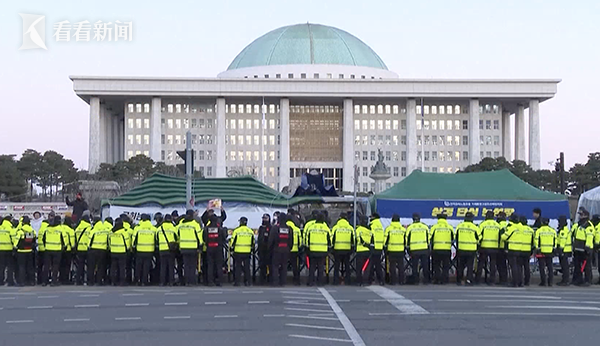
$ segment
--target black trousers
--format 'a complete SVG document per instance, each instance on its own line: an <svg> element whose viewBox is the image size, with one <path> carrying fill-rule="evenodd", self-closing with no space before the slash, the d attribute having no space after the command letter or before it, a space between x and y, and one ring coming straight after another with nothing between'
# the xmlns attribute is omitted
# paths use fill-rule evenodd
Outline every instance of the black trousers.
<svg viewBox="0 0 600 346"><path fill-rule="evenodd" d="M300 266L302 262L302 258L299 252L290 252L289 259L290 264L292 269L293 277L293 283L296 285L300 285Z"/></svg>
<svg viewBox="0 0 600 346"><path fill-rule="evenodd" d="M592 280L592 276L591 259L585 252L581 251L575 251L573 254L574 269L573 278L573 283L580 284L587 283L591 284ZM583 265L585 262L585 268Z"/></svg>
<svg viewBox="0 0 600 346"><path fill-rule="evenodd" d="M497 269L497 250L481 250L479 253L475 281L478 283L482 282L481 277L485 267L489 264L489 276L486 283L491 284L495 284L496 275Z"/></svg>
<svg viewBox="0 0 600 346"><path fill-rule="evenodd" d="M207 258L208 266L207 271L208 277L207 281L209 285L214 284L220 285L223 281L223 254L222 249L218 248L215 250L207 250Z"/></svg>
<svg viewBox="0 0 600 346"><path fill-rule="evenodd" d="M195 250L183 250L182 253L184 272L183 280L181 281L187 285L198 285L198 257L199 253Z"/></svg>
<svg viewBox="0 0 600 346"><path fill-rule="evenodd" d="M267 250L263 249L259 249L258 251L259 259L259 280L260 284L266 284L269 282L268 279L267 269L271 264L271 253Z"/></svg>
<svg viewBox="0 0 600 346"><path fill-rule="evenodd" d="M32 252L17 252L16 257L17 266L18 270L18 276L17 281L19 285L34 285L35 283L34 266L33 261L34 257Z"/></svg>
<svg viewBox="0 0 600 346"><path fill-rule="evenodd" d="M146 285L150 283L149 279L150 270L152 265L153 253L151 252L137 252L136 254L135 283Z"/></svg>
<svg viewBox="0 0 600 346"><path fill-rule="evenodd" d="M432 264L434 283L443 284L449 283L449 272L451 260L451 251L439 251L434 250L432 253Z"/></svg>
<svg viewBox="0 0 600 346"><path fill-rule="evenodd" d="M135 257L133 253L128 253L126 265L126 279L127 283L132 283L133 281L134 275L135 261Z"/></svg>
<svg viewBox="0 0 600 346"><path fill-rule="evenodd" d="M204 251L200 253L200 259L201 265L199 269L197 269L201 272L202 276L202 280L203 284L207 285L208 283L208 255L206 251Z"/></svg>
<svg viewBox="0 0 600 346"><path fill-rule="evenodd" d="M370 255L370 260L372 264L373 271L374 272L369 274L376 276L377 280L380 285L384 285L385 281L384 270L382 260L382 251L380 250L375 250L371 256ZM371 283L373 277L371 275L369 278L369 283Z"/></svg>
<svg viewBox="0 0 600 346"><path fill-rule="evenodd" d="M499 283L502 284L506 284L508 281L508 256L506 251L502 249L500 249L496 256L497 261L496 265L497 267L499 279Z"/></svg>
<svg viewBox="0 0 600 346"><path fill-rule="evenodd" d="M560 256L559 255L560 266L561 264L562 277L561 284L566 284L570 283L570 277L569 258L571 257L571 253L566 253Z"/></svg>
<svg viewBox="0 0 600 346"><path fill-rule="evenodd" d="M357 284L361 285L365 284L369 277L371 264L369 258L370 258L370 252L358 252L356 255L356 270ZM364 264L369 260L369 264L366 265ZM366 269L363 271L363 267Z"/></svg>
<svg viewBox="0 0 600 346"><path fill-rule="evenodd" d="M93 285L97 284L102 285L106 282L106 269L107 251L105 250L91 249L88 250L87 267L87 275L88 285Z"/></svg>
<svg viewBox="0 0 600 346"><path fill-rule="evenodd" d="M38 251L35 256L36 260L36 264L37 282L38 284L42 284L43 269L44 263L44 257L45 251L41 251L41 252Z"/></svg>
<svg viewBox="0 0 600 346"><path fill-rule="evenodd" d="M389 262L390 283L393 285L397 285L398 284L403 285L405 281L405 273L404 252L389 252L387 257Z"/></svg>
<svg viewBox="0 0 600 346"><path fill-rule="evenodd" d="M520 256L520 262L519 262L522 269L522 273L524 278L524 285L529 285L530 281L531 274L530 267L530 258L531 256L529 252L522 252Z"/></svg>
<svg viewBox="0 0 600 346"><path fill-rule="evenodd" d="M114 253L111 256L111 267L110 265L111 281L114 286L118 284L121 286L125 286L126 282L126 273L127 257L128 259L127 253L118 254Z"/></svg>
<svg viewBox="0 0 600 346"><path fill-rule="evenodd" d="M315 271L317 271L317 284L322 286L324 279L324 270L325 262L327 255L326 251L322 253L311 253L309 256L310 266L309 270L308 285L315 285Z"/></svg>
<svg viewBox="0 0 600 346"><path fill-rule="evenodd" d="M183 284L185 282L184 279L184 271L183 256L181 252L179 251L178 250L174 256L175 261L176 265L177 281L179 284Z"/></svg>
<svg viewBox="0 0 600 346"><path fill-rule="evenodd" d="M64 252L61 258L60 271L60 282L63 284L69 284L71 281L71 269L72 259L73 257L71 252Z"/></svg>
<svg viewBox="0 0 600 346"><path fill-rule="evenodd" d="M238 253L234 253L233 258L234 256L234 268L235 284L240 285L242 278L242 271L244 278L244 284L249 285L252 281L250 274L250 262L251 254Z"/></svg>
<svg viewBox="0 0 600 346"><path fill-rule="evenodd" d="M515 252L509 252L508 256L508 260L511 268L512 280L512 286L516 287L523 285L523 271L522 273L523 268L521 264L521 257L519 253Z"/></svg>
<svg viewBox="0 0 600 346"><path fill-rule="evenodd" d="M464 251L457 253L458 260L457 267L457 273L456 277L457 283L461 282L464 276L464 271L466 267L467 273L466 278L467 282L473 282L473 271L475 256L476 252L468 252Z"/></svg>
<svg viewBox="0 0 600 346"><path fill-rule="evenodd" d="M546 255L548 256L540 257L538 258L540 274L541 279L541 283L551 285L553 284L554 276L553 269L553 265L552 261L553 257L552 255Z"/></svg>
<svg viewBox="0 0 600 346"><path fill-rule="evenodd" d="M62 253L61 251L45 251L44 262L44 267L42 279L42 283L47 285L50 272L51 272L52 285L59 285L59 274L60 264Z"/></svg>
<svg viewBox="0 0 600 346"><path fill-rule="evenodd" d="M160 270L159 283L162 285L168 284L169 285L174 285L174 273L175 269L174 264L175 258L175 254L169 251L161 251L159 255L160 255Z"/></svg>
<svg viewBox="0 0 600 346"><path fill-rule="evenodd" d="M340 272L343 272L344 282L347 286L351 284L351 280L350 261L351 251L349 250L339 251L341 250L334 250L334 265L333 284L337 286L340 282Z"/></svg>
<svg viewBox="0 0 600 346"><path fill-rule="evenodd" d="M75 257L76 269L75 281L77 285L81 285L84 283L85 275L85 270L87 259L87 251L83 252L78 252Z"/></svg>
<svg viewBox="0 0 600 346"><path fill-rule="evenodd" d="M412 277L413 275L414 284L418 284L420 280L419 267L419 261L423 272L423 283L430 283L430 265L429 254L426 252L419 252L411 254Z"/></svg>
<svg viewBox="0 0 600 346"><path fill-rule="evenodd" d="M8 285L15 285L14 276L14 259L12 250L7 251L0 251L0 285L4 284L5 280ZM5 275L5 270L6 272L6 278Z"/></svg>
<svg viewBox="0 0 600 346"><path fill-rule="evenodd" d="M287 273L287 267L289 256L289 252L285 251L286 252L273 251L272 262L271 268L272 278L271 284L274 286L284 286L286 281Z"/></svg>

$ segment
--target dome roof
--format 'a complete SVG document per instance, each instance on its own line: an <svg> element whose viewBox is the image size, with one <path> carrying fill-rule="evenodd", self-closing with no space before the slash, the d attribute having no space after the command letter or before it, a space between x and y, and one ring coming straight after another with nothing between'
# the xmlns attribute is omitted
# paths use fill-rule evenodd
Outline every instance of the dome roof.
<svg viewBox="0 0 600 346"><path fill-rule="evenodd" d="M359 39L345 31L332 27L323 25L306 23L282 27L269 32L253 41L240 52L229 66L228 70L259 66L280 65L336 65L359 66L387 70L387 66L371 48Z"/></svg>

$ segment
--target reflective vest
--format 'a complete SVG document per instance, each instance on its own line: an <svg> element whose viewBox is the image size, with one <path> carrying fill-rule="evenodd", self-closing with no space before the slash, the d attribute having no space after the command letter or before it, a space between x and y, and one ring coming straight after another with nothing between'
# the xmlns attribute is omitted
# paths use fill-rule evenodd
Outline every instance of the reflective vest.
<svg viewBox="0 0 600 346"><path fill-rule="evenodd" d="M478 243L478 238L479 230L478 226L471 222L463 222L458 225L456 229L457 249L458 251L473 252L477 251Z"/></svg>
<svg viewBox="0 0 600 346"><path fill-rule="evenodd" d="M501 249L505 249L506 247L506 243L502 236L506 230L509 224L508 221L504 220L500 221L498 221L498 223L500 227L500 233L499 248Z"/></svg>
<svg viewBox="0 0 600 346"><path fill-rule="evenodd" d="M44 236L43 241L46 251L55 251L59 252L65 249L67 239L63 229L62 224L57 226L51 226L47 227Z"/></svg>
<svg viewBox="0 0 600 346"><path fill-rule="evenodd" d="M521 251L522 246L521 241L522 241L520 225L515 223L510 223L507 227L505 232L503 233L501 237L508 245L507 247L509 251Z"/></svg>
<svg viewBox="0 0 600 346"><path fill-rule="evenodd" d="M563 253L568 254L572 253L572 233L568 226L565 225L559 232L559 234L558 247L561 248Z"/></svg>
<svg viewBox="0 0 600 346"><path fill-rule="evenodd" d="M373 232L375 244L375 250L380 251L383 249L384 241L384 229L381 223L380 219L376 219L372 221L371 222L370 227L372 232Z"/></svg>
<svg viewBox="0 0 600 346"><path fill-rule="evenodd" d="M114 232L111 232L110 237L110 252L114 254L125 254L128 250L126 238L127 238L127 233L126 229L122 228Z"/></svg>
<svg viewBox="0 0 600 346"><path fill-rule="evenodd" d="M424 224L420 222L415 222L408 226L406 235L409 251L420 251L429 249L429 228Z"/></svg>
<svg viewBox="0 0 600 346"><path fill-rule="evenodd" d="M73 229L69 226L67 225L63 225L62 227L63 231L65 234L65 238L67 239L66 244L66 251L72 251L73 248L75 248L75 241L76 241L75 237L75 233Z"/></svg>
<svg viewBox="0 0 600 346"><path fill-rule="evenodd" d="M89 236L90 238L88 246L88 249L99 250L108 250L109 235L109 231L102 222L97 222L93 227L91 231Z"/></svg>
<svg viewBox="0 0 600 346"><path fill-rule="evenodd" d="M14 247L13 243L13 239L16 234L16 230L12 227L12 223L8 220L4 220L0 226L0 251L12 251Z"/></svg>
<svg viewBox="0 0 600 346"><path fill-rule="evenodd" d="M481 231L481 249L500 249L500 231L501 227L499 223L492 219L489 219L484 221L478 226Z"/></svg>
<svg viewBox="0 0 600 346"><path fill-rule="evenodd" d="M556 231L548 226L542 226L536 230L535 234L534 243L535 248L539 249L541 254L553 254L554 250L556 247Z"/></svg>
<svg viewBox="0 0 600 346"><path fill-rule="evenodd" d="M170 251L169 247L169 243L173 243L178 241L177 236L177 228L170 222L163 222L160 227L157 228L156 233L158 240L159 251Z"/></svg>
<svg viewBox="0 0 600 346"><path fill-rule="evenodd" d="M43 241L39 241L43 239L43 236L46 230L49 225L48 221L44 220L41 224L40 229L38 230L38 252L42 252L45 251L45 247L43 243Z"/></svg>
<svg viewBox="0 0 600 346"><path fill-rule="evenodd" d="M126 238L128 250L132 248L132 243L134 236L134 230L129 222L123 222L123 225L128 235Z"/></svg>
<svg viewBox="0 0 600 346"><path fill-rule="evenodd" d="M588 248L593 248L593 238L594 228L591 222L587 221L585 228L581 227L578 223L573 226L573 240L574 238L573 245L574 251L584 251Z"/></svg>
<svg viewBox="0 0 600 346"><path fill-rule="evenodd" d="M35 241L36 235L34 229L29 225L22 225L17 231L15 239L14 246L19 253L31 253L35 245Z"/></svg>
<svg viewBox="0 0 600 346"><path fill-rule="evenodd" d="M392 221L388 227L385 230L384 236L387 247L387 253L404 253L405 249L405 241L406 229L402 226L400 222L396 221Z"/></svg>
<svg viewBox="0 0 600 346"><path fill-rule="evenodd" d="M137 252L146 253L150 253L154 252L155 248L156 233L156 229L150 221L141 221L139 225L134 229L134 233L135 237L133 242Z"/></svg>
<svg viewBox="0 0 600 346"><path fill-rule="evenodd" d="M344 251L348 251L352 249L354 238L354 230L347 220L343 219L339 219L332 229L333 239L333 246L334 250Z"/></svg>
<svg viewBox="0 0 600 346"><path fill-rule="evenodd" d="M249 227L245 226L240 226L233 231L231 240L231 244L235 244L234 247L234 253L245 254L250 254L252 251L252 247L254 240L254 233Z"/></svg>
<svg viewBox="0 0 600 346"><path fill-rule="evenodd" d="M287 220L286 225L292 229L293 229L293 244L292 248L289 252L298 252L301 240L301 232L300 228L295 225L293 221L288 221Z"/></svg>
<svg viewBox="0 0 600 346"><path fill-rule="evenodd" d="M373 239L373 235L370 229L366 227L362 226L359 226L356 230L357 235L357 239L356 252L366 252L370 251L370 246Z"/></svg>
<svg viewBox="0 0 600 346"><path fill-rule="evenodd" d="M79 252L86 252L88 249L89 237L92 226L87 221L81 220L74 233L75 234L76 250Z"/></svg>
<svg viewBox="0 0 600 346"><path fill-rule="evenodd" d="M189 221L184 221L180 223L177 229L179 240L181 250L196 250L200 249L203 242L201 234L201 226L194 220Z"/></svg>
<svg viewBox="0 0 600 346"><path fill-rule="evenodd" d="M308 230L308 240L307 244L311 252L327 252L328 248L328 242L330 231L325 223L316 223L312 224Z"/></svg>
<svg viewBox="0 0 600 346"><path fill-rule="evenodd" d="M521 251L523 252L527 252L527 253L531 252L533 245L533 241L535 236L535 232L534 231L530 226L526 225L521 225Z"/></svg>
<svg viewBox="0 0 600 346"><path fill-rule="evenodd" d="M304 226L304 231L303 236L304 234L303 244L308 244L308 230L315 224L316 220L308 220Z"/></svg>
<svg viewBox="0 0 600 346"><path fill-rule="evenodd" d="M437 223L431 227L430 234L431 232L431 241L433 251L450 251L452 246L452 242L454 238L454 230L452 226L448 223L446 219L438 219Z"/></svg>

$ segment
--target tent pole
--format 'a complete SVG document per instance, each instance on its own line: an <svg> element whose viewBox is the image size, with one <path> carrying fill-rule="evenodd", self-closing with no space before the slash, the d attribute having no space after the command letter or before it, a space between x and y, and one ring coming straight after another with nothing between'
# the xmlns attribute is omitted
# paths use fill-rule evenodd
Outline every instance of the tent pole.
<svg viewBox="0 0 600 346"><path fill-rule="evenodd" d="M186 134L186 160L185 164L186 176L186 209L189 210L194 208L194 205L192 203L192 164L193 166L192 158L192 154L191 131L188 130Z"/></svg>

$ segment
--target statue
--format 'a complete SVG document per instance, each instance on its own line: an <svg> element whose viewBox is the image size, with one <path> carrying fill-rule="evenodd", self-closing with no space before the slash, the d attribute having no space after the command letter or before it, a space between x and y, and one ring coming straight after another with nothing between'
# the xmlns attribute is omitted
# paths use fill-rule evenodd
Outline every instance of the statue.
<svg viewBox="0 0 600 346"><path fill-rule="evenodd" d="M382 150L378 148L378 160L371 170L370 178L375 181L375 194L382 192L384 189L384 182L391 177L390 172L389 174L388 168L384 162L384 158Z"/></svg>
<svg viewBox="0 0 600 346"><path fill-rule="evenodd" d="M378 159L376 163L373 167L371 171L371 174L387 174L388 172L387 166L384 162L384 157L383 153L381 149L378 149Z"/></svg>

